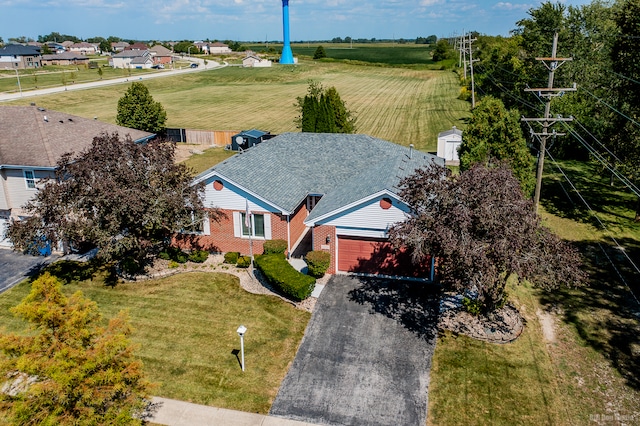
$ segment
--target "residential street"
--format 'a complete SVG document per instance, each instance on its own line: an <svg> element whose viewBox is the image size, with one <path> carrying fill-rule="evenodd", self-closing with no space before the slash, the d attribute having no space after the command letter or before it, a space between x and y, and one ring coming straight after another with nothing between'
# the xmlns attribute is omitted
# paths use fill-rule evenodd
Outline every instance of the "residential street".
<svg viewBox="0 0 640 426"><path fill-rule="evenodd" d="M426 422L430 366L436 339L437 300L431 288L422 283L392 281L336 275L328 283L319 299L294 362L282 384L270 412L274 416L326 425L385 425L423 426Z"/></svg>
<svg viewBox="0 0 640 426"><path fill-rule="evenodd" d="M203 59L193 57L188 59L200 65L196 68L191 68L187 67L180 69L167 69L135 77L126 77L96 81L86 83L70 84L66 86L62 86L36 90L24 91L21 93L0 93L0 102L25 98L69 91L89 89L97 87L126 83L130 81L142 81L155 78L173 76L180 74L198 72L226 67L226 63L220 64L216 62L210 61L205 65Z"/></svg>

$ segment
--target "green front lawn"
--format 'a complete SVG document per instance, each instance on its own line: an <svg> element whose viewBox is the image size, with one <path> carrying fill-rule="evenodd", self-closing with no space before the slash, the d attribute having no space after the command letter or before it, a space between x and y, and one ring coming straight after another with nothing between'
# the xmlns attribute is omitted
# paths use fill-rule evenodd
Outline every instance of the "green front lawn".
<svg viewBox="0 0 640 426"><path fill-rule="evenodd" d="M144 364L144 369L150 381L158 383L153 395L250 412L267 413L290 364L293 360L310 315L275 297L249 294L240 287L238 278L229 274L202 272L191 272L157 280L106 286L100 278L64 286L64 292L70 294L79 290L98 304L105 317L113 317L120 309L128 309L134 329L132 340L138 347L137 354ZM23 330L25 326L8 312L9 307L17 305L30 290L29 282L23 283L0 296L0 322L10 331ZM245 336L245 357L246 371L242 373L239 362L240 343L236 330L241 323L249 329Z"/></svg>

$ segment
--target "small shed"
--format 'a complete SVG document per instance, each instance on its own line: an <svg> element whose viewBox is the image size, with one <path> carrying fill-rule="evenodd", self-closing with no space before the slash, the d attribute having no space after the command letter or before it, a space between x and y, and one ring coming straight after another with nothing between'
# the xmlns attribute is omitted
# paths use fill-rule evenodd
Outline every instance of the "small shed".
<svg viewBox="0 0 640 426"><path fill-rule="evenodd" d="M270 134L272 133L254 129L250 130L246 130L232 136L231 141L231 150L236 151L240 151L248 149L258 144L275 136Z"/></svg>
<svg viewBox="0 0 640 426"><path fill-rule="evenodd" d="M453 126L451 130L444 131L438 134L437 151L437 156L445 159L445 164L457 166L460 164L458 153L459 148L462 142L462 131Z"/></svg>
<svg viewBox="0 0 640 426"><path fill-rule="evenodd" d="M272 66L272 62L268 60L264 59L252 54L251 54L247 56L242 60L243 67L270 67Z"/></svg>

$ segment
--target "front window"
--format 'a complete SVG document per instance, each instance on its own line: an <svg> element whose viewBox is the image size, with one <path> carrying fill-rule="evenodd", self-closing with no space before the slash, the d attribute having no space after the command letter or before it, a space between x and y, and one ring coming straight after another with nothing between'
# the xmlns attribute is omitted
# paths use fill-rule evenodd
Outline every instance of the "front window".
<svg viewBox="0 0 640 426"><path fill-rule="evenodd" d="M25 170L24 173L25 180L26 186L29 189L36 189L36 186L34 172L31 170Z"/></svg>
<svg viewBox="0 0 640 426"><path fill-rule="evenodd" d="M245 213L241 213L242 231L243 236L265 237L264 214L250 214L249 221L247 221L247 217Z"/></svg>

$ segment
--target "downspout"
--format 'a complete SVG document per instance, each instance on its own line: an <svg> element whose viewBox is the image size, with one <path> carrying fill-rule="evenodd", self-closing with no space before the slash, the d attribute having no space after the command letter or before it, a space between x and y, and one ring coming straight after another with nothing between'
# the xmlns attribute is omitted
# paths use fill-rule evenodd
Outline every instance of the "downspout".
<svg viewBox="0 0 640 426"><path fill-rule="evenodd" d="M291 237L290 228L290 215L287 215L287 240L288 248L287 252L288 252L287 258L290 258L291 256L291 252L290 235Z"/></svg>

